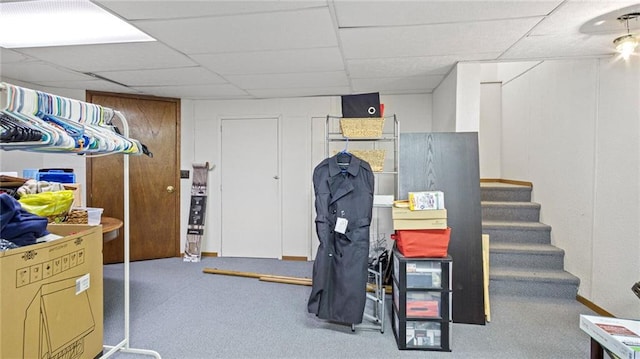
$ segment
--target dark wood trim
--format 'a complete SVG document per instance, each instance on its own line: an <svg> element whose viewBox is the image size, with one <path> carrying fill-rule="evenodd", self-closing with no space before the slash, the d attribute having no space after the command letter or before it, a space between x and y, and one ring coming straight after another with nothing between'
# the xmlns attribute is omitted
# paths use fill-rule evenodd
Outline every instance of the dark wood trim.
<svg viewBox="0 0 640 359"><path fill-rule="evenodd" d="M176 114L175 139L176 143L175 182L175 190L178 198L175 204L175 213L180 213L181 208L181 180L180 176L181 164L181 98L158 97L147 95L108 92L103 91L85 90L85 102L92 103L93 96L106 96L153 101L158 101L175 103L176 107ZM91 206L91 193L90 193L92 178L91 179L92 167L92 162L89 157L85 162L86 190L86 195L85 202L87 206ZM180 246L180 235L181 219L178 219L174 235L175 240L175 256L183 256Z"/></svg>
<svg viewBox="0 0 640 359"><path fill-rule="evenodd" d="M176 160L175 167L176 171L175 176L175 186L177 193L178 199L175 203L175 213L181 213L181 178L180 173L182 168L181 163L181 99L169 99L176 103L176 135L175 139L176 143ZM180 255L181 251L180 245L181 241L180 230L182 219L178 218L175 234L176 241L175 246L175 253Z"/></svg>
<svg viewBox="0 0 640 359"><path fill-rule="evenodd" d="M509 184L525 186L529 187L533 187L533 186L532 182L516 180L503 179L489 178L482 178L481 177L480 182L485 183L495 182Z"/></svg>
<svg viewBox="0 0 640 359"><path fill-rule="evenodd" d="M576 299L576 300L584 305L598 314L602 316L611 317L615 317L614 315L587 299L577 294Z"/></svg>
<svg viewBox="0 0 640 359"><path fill-rule="evenodd" d="M148 95L133 94L113 92L86 90L85 97L94 96L115 96L124 98L137 99L158 101L175 102L179 104L181 99L177 98L163 97L159 97Z"/></svg>
<svg viewBox="0 0 640 359"><path fill-rule="evenodd" d="M590 359L604 359L604 355L603 348L599 342L598 342L593 338L591 338L590 343Z"/></svg>
<svg viewBox="0 0 640 359"><path fill-rule="evenodd" d="M305 256L282 256L282 260L295 261L308 261L308 258Z"/></svg>

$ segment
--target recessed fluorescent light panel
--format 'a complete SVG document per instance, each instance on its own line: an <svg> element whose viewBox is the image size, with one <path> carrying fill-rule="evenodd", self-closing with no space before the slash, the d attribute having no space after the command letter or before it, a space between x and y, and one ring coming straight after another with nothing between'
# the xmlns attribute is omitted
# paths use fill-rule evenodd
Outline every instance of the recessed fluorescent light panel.
<svg viewBox="0 0 640 359"><path fill-rule="evenodd" d="M35 1L0 2L0 23L3 29L0 33L0 46L6 48L17 48L95 44L157 41L126 22L87 0L37 0Z"/></svg>

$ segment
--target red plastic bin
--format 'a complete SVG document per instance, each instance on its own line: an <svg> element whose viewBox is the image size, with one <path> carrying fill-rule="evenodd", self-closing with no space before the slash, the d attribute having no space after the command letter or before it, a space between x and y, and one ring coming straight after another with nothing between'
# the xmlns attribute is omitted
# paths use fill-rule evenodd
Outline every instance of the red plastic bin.
<svg viewBox="0 0 640 359"><path fill-rule="evenodd" d="M390 236L396 243L398 249L401 254L406 257L434 257L438 258L447 256L448 252L448 247L450 239L451 228L443 229L408 230L398 230Z"/></svg>

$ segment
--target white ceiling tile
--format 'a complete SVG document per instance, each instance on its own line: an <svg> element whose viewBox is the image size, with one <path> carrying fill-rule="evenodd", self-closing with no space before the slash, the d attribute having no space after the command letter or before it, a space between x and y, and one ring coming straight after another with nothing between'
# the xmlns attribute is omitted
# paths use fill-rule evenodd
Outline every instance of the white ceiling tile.
<svg viewBox="0 0 640 359"><path fill-rule="evenodd" d="M110 92L134 94L140 94L140 92L134 89L130 88L106 81L94 79L95 80L83 81L70 81L66 80L56 81L46 81L36 80L32 83L49 88L58 88L69 89L80 88L88 90Z"/></svg>
<svg viewBox="0 0 640 359"><path fill-rule="evenodd" d="M279 97L277 98L285 97L289 98L294 97L327 96L336 96L350 94L351 92L349 86L343 86L341 87L324 87L302 88L267 89L258 89L248 90L248 92L256 98L268 98Z"/></svg>
<svg viewBox="0 0 640 359"><path fill-rule="evenodd" d="M154 21L135 21L135 25L155 38L186 54L216 53L250 51L294 49L338 46L335 31L328 8L314 8L311 9L263 14L253 14L238 16L210 17Z"/></svg>
<svg viewBox="0 0 640 359"><path fill-rule="evenodd" d="M448 24L379 28L362 28L340 29L339 34L342 41L345 57L349 59L360 58L419 56L454 55L495 52L501 52L505 50L525 34L538 22L541 18L528 18L524 19L477 22L469 23L462 26L458 24Z"/></svg>
<svg viewBox="0 0 640 359"><path fill-rule="evenodd" d="M201 0L195 1L175 1L164 0L160 1L152 0L138 1L106 0L101 0L96 3L128 20L153 19L164 19L242 14L282 11L315 7L327 6L327 1L315 1L309 0L299 1L205 1Z"/></svg>
<svg viewBox="0 0 640 359"><path fill-rule="evenodd" d="M145 70L117 71L97 72L96 74L111 80L116 81L131 87L142 86L184 85L193 84L199 85L204 84L220 84L228 82L216 74L201 67L189 67L187 68L153 69Z"/></svg>
<svg viewBox="0 0 640 359"><path fill-rule="evenodd" d="M186 56L160 43L154 42L113 44L57 47L31 48L19 49L21 53L82 72L147 69L171 67L184 67L197 65Z"/></svg>
<svg viewBox="0 0 640 359"><path fill-rule="evenodd" d="M165 97L172 97L192 99L221 98L248 98L249 96L246 92L234 86L227 84L223 84L219 85L194 85L172 86L139 86L134 88L142 93Z"/></svg>
<svg viewBox="0 0 640 359"><path fill-rule="evenodd" d="M574 1L567 1L555 11L553 15L544 19L531 33L531 35L564 34L572 33L577 34L580 32L593 35L602 34L626 33L625 25L616 19L620 15L632 12L640 12L640 4L637 0L631 1L615 0L617 1ZM640 29L640 20L630 23L630 28ZM608 20L598 26L594 26L595 20Z"/></svg>
<svg viewBox="0 0 640 359"><path fill-rule="evenodd" d="M617 32L614 19L620 11L640 11L638 0L463 0L377 0L373 1L341 0L233 0L182 1L172 0L98 0L99 4L122 18L137 19L134 24L157 38L159 42L38 48L11 50L0 48L0 77L51 87L82 89L194 99L256 98L318 96L371 92L388 94L431 92L455 63L462 61L525 61L564 58L578 58L613 55L613 42ZM85 76L83 72L94 73L124 84L137 85L131 88ZM598 28L593 24L602 17L611 21Z"/></svg>
<svg viewBox="0 0 640 359"><path fill-rule="evenodd" d="M545 1L507 1L501 0L485 1L371 1L366 3L366 7L361 1L355 1L335 0L334 5L336 10L339 27L393 26L402 25L436 24L469 22L478 21L545 16L561 3L561 0Z"/></svg>
<svg viewBox="0 0 640 359"><path fill-rule="evenodd" d="M347 66L351 78L390 77L403 77L425 75L442 75L447 74L456 63L462 61L496 60L501 53L495 53L477 54L458 56L427 56L413 57L391 58L356 59L347 60Z"/></svg>
<svg viewBox="0 0 640 359"><path fill-rule="evenodd" d="M7 49L0 47L0 64L14 63L21 62L29 61L33 61L35 60L25 55L9 49Z"/></svg>
<svg viewBox="0 0 640 359"><path fill-rule="evenodd" d="M290 73L332 71L345 70L341 54L337 46L328 48L301 49L289 50L248 52L217 54L209 54L191 55L192 59L205 67L222 75Z"/></svg>
<svg viewBox="0 0 640 359"><path fill-rule="evenodd" d="M582 34L579 38L569 33L564 35L531 36L524 38L506 52L499 59L504 60L549 59L568 57L584 57L609 56L615 54L615 49L611 39L603 36L593 36Z"/></svg>
<svg viewBox="0 0 640 359"><path fill-rule="evenodd" d="M0 70L3 76L9 77L27 82L44 81L77 80L88 80L93 79L86 75L59 68L43 62L23 62L19 63L13 63L3 64Z"/></svg>
<svg viewBox="0 0 640 359"><path fill-rule="evenodd" d="M254 89L300 88L319 87L337 87L348 86L348 80L346 74L340 70L335 72L319 72L299 74L268 74L246 75L237 75L227 76L227 80L240 88L244 88L249 90Z"/></svg>
<svg viewBox="0 0 640 359"><path fill-rule="evenodd" d="M416 76L408 78L382 78L360 79L352 79L352 85L354 92L378 92L397 93L401 91L405 93L411 92L415 93L430 92L436 87L437 87L444 77L444 75L434 75L430 76Z"/></svg>

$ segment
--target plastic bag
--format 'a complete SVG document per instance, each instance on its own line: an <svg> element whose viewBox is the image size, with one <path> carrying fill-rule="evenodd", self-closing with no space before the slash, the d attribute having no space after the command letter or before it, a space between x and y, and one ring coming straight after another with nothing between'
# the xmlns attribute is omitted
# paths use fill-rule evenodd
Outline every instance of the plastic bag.
<svg viewBox="0 0 640 359"><path fill-rule="evenodd" d="M33 214L48 218L50 222L54 222L58 223L64 221L64 220L70 209L74 200L73 190L62 190L64 191L49 192L45 192L34 194L26 194L21 196L18 201L19 201L23 209Z"/></svg>
<svg viewBox="0 0 640 359"><path fill-rule="evenodd" d="M0 238L0 252L5 251L9 249L12 249L19 248L19 246L12 242L4 239Z"/></svg>

